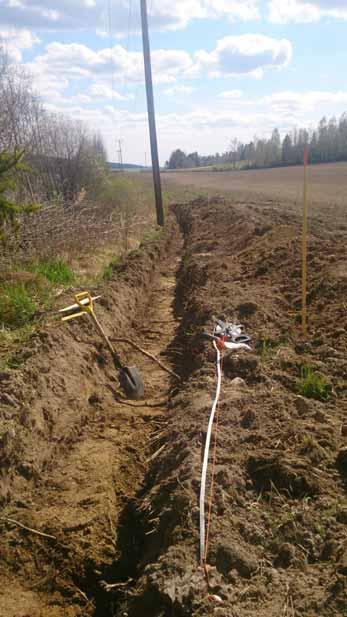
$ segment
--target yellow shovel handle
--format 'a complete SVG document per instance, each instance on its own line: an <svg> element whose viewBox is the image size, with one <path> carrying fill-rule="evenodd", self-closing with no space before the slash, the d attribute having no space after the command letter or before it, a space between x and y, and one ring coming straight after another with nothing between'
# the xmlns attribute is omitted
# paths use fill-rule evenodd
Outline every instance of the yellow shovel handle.
<svg viewBox="0 0 347 617"><path fill-rule="evenodd" d="M78 305L83 312L88 312L94 314L93 301L91 294L87 291L84 291L79 293L75 295L75 300ZM88 302L88 303L83 304L82 300L86 300L87 298Z"/></svg>

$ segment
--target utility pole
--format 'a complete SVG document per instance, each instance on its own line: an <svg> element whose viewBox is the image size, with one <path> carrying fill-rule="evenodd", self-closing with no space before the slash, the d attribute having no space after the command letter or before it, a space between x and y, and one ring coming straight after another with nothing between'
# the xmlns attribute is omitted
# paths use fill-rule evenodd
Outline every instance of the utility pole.
<svg viewBox="0 0 347 617"><path fill-rule="evenodd" d="M123 170L123 164L122 147L122 141L120 138L118 141L118 161L120 170L124 171Z"/></svg>
<svg viewBox="0 0 347 617"><path fill-rule="evenodd" d="M153 177L156 204L157 222L160 226L164 226L164 219L159 162L156 129L154 103L152 76L148 27L147 6L146 0L140 0L141 4L141 15L142 27L143 49L146 87L148 116L150 137Z"/></svg>

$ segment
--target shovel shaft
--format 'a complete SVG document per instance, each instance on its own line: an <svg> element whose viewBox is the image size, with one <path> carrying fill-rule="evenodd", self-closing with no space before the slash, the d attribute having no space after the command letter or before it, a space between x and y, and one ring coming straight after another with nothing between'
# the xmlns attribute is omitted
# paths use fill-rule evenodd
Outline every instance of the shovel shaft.
<svg viewBox="0 0 347 617"><path fill-rule="evenodd" d="M117 369L122 369L123 367L122 363L119 356L115 350L114 349L109 339L100 323L97 318L94 312L90 312L91 316L95 324L106 344L111 354Z"/></svg>

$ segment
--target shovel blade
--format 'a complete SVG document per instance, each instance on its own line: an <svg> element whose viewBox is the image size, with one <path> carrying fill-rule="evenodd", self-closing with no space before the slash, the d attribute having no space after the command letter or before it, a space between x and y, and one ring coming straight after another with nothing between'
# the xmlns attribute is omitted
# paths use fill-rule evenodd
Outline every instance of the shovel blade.
<svg viewBox="0 0 347 617"><path fill-rule="evenodd" d="M140 373L136 367L122 367L119 372L119 382L121 387L129 399L137 400L141 399L144 395L144 385Z"/></svg>

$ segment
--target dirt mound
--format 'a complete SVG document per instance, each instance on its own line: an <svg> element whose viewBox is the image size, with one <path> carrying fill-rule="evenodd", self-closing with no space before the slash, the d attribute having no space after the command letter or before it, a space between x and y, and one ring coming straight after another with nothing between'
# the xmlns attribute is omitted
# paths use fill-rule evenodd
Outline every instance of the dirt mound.
<svg viewBox="0 0 347 617"><path fill-rule="evenodd" d="M184 387L172 400L169 423L161 442L165 445L152 467L141 495L149 504L149 515L140 516L139 527L148 531L141 538L141 555L138 566L139 579L135 597L119 604L130 616L191 615L265 616L292 615L342 615L347 603L345 570L346 548L346 518L344 436L345 393L343 379L345 364L342 351L346 341L346 317L342 313L344 280L331 281L335 295L314 294L310 297L311 335L307 342L302 342L296 321L298 316L296 300L300 293L299 228L295 220L291 224L276 211L265 213L243 206L198 200L194 203L176 206L176 215L185 233L185 250L177 284L177 303L183 312L179 334L184 353L180 367L186 379ZM208 555L210 594L217 594L224 602L220 605L209 599L203 572L198 569L198 506L201 466L201 452L215 385L213 351L200 338L201 329L211 326L212 314L242 322L253 339L256 355L226 355L221 400L214 496ZM339 264L345 251L345 243L332 245L331 239L313 230L311 237L311 289L323 279L327 263ZM311 366L331 381L333 393L324 402L298 395L303 366Z"/></svg>
<svg viewBox="0 0 347 617"><path fill-rule="evenodd" d="M344 310L346 245L342 236L333 237L319 223L310 228L310 337L304 342L299 329L300 287L300 226L293 216L274 207L198 199L192 203L175 205L174 212L185 239L180 261L175 257L181 249L175 224L171 222L168 236L133 257L117 270L104 292L100 315L110 333L133 335L154 354L162 354L183 380L178 384L154 368L149 371L147 394L159 407L129 407L114 400L116 378L101 345L87 321L40 333L15 361L18 368L1 373L2 502L3 506L0 573L0 613L9 617L78 616L179 617L215 615L242 617L314 616L335 617L346 614L347 599L346 402L346 315ZM215 352L201 337L201 332L212 327L213 315L241 323L252 337L252 353L225 354L211 523L208 549L209 589L199 563L199 497L202 450L215 387Z"/></svg>

